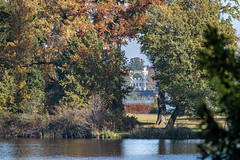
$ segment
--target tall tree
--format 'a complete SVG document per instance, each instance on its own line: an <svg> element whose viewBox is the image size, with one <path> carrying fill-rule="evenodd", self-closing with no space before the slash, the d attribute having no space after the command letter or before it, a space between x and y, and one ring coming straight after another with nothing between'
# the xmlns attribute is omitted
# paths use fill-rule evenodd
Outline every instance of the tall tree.
<svg viewBox="0 0 240 160"><path fill-rule="evenodd" d="M144 60L138 57L133 57L135 58L131 58L129 64L128 62L127 68L130 70L141 70L139 71L143 70L144 62Z"/></svg>
<svg viewBox="0 0 240 160"><path fill-rule="evenodd" d="M141 28L141 24L145 23L146 10L154 3L158 4L162 2L157 0L152 1L148 0L132 0L128 1L110 0L92 1L80 1L77 3L81 8L74 8L72 12L73 17L73 21L79 22L77 26L78 28L77 33L77 37L84 40L82 50L87 49L84 51L86 53L84 57L90 61L94 59L93 63L100 63L97 65L90 65L89 70L92 67L98 71L99 77L94 73L90 72L86 74L91 74L92 81L98 82L96 86L101 88L101 92L105 93L106 97L108 98L107 102L110 102L112 110L117 110L118 106L121 111L122 109L122 99L126 92L123 88L123 76L126 75L125 68L120 65L125 65L125 59L122 51L120 46L126 44L126 39L135 37ZM97 31L94 34L98 35L96 38L104 43L101 50L98 46L98 51L94 50L94 53L91 52L91 48L89 48L89 45L85 45L84 37L86 37L93 31ZM105 77L105 79L103 79L99 76ZM105 68L98 68L103 66ZM86 64L85 60L82 61ZM108 81L105 81L107 77ZM110 83L112 87L109 86ZM91 84L90 86L94 88Z"/></svg>
<svg viewBox="0 0 240 160"><path fill-rule="evenodd" d="M69 9L72 3L67 4L59 1L41 1L35 0L31 1L25 0L11 0L9 1L0 1L6 6L9 11L7 15L1 12L3 20L0 22L8 25L8 37L5 42L1 44L1 55L0 53L1 66L3 70L10 69L14 72L17 88L15 96L15 102L19 108L18 110L21 111L20 107L26 106L27 102L30 97L28 82L30 74L28 70L32 70L34 66L38 66L43 65L43 68L45 80L49 79L49 77L52 72L53 62L62 49L65 45L71 33L70 27L71 29L70 21L63 15L70 13ZM3 35L1 32L1 37L5 37Z"/></svg>
<svg viewBox="0 0 240 160"><path fill-rule="evenodd" d="M142 31L142 35L139 40L142 45L141 50L149 57L153 64L155 71L155 80L157 80L157 86L159 90L159 95L158 99L159 105L159 119L157 120L157 124L164 123L165 121L164 115L166 110L165 103L175 107L175 109L166 127L167 128L173 127L177 116L181 115L186 111L196 106L197 101L200 97L204 98L211 97L211 92L208 86L208 82L201 79L201 72L197 63L198 51L203 41L203 32L208 22L223 29L223 32L228 33L228 36L236 37L232 28L228 26L228 21L221 20L220 12L222 4L217 1L178 0L169 2L164 6L158 6L150 10L148 15L149 23ZM166 94L171 98L166 99Z"/></svg>
<svg viewBox="0 0 240 160"><path fill-rule="evenodd" d="M78 1L66 0L61 0L57 1L53 0L10 0L3 2L9 7L10 27L11 39L2 45L2 51L0 56L1 64L6 68L13 69L17 86L15 101L18 107L27 105L29 99L32 92L36 89L31 85L37 83L29 76L35 75L31 77L40 76L44 77L37 80L44 82L45 99L44 102L46 106L54 106L64 98L69 100L72 99L68 95L72 94L72 96L78 93L80 97L79 88L93 91L95 89L107 95L108 101L113 104L110 108L117 108L116 104L122 106L121 101L126 92L122 89L123 83L123 76L127 75L124 67L125 61L124 55L121 49L121 45L126 43L126 38L131 38L137 35L138 32L144 22L146 11L153 3L160 3L163 1L153 0L133 0L129 1L109 0L94 1L90 0L82 0ZM80 85L76 90L69 89L69 85ZM95 41L89 36L89 34L97 40ZM107 86L111 83L113 87ZM50 107L50 111L55 107ZM40 90L44 89L40 86ZM107 77L106 79L101 77Z"/></svg>
<svg viewBox="0 0 240 160"><path fill-rule="evenodd" d="M124 78L127 74L125 66L126 60L123 53L119 53L119 51L115 48L109 48L107 52L104 48L104 41L98 39L96 32L94 30L83 38L75 37L70 44L70 48L63 52L63 56L60 58L58 62L65 62L59 65L64 75L72 75L76 79L80 86L84 87L88 92L88 96L92 95L99 94L104 98L107 103L107 108L114 112L118 110L123 112L122 99L126 94L128 88L123 88L124 82ZM88 51L82 52L82 48L88 48ZM62 80L64 84L65 78L64 76ZM82 47L79 47L80 44Z"/></svg>
<svg viewBox="0 0 240 160"><path fill-rule="evenodd" d="M200 60L201 65L205 71L205 77L209 79L214 85L215 90L217 91L219 96L220 102L219 106L220 106L222 111L226 116L226 122L228 125L227 129L220 126L214 119L214 114L210 110L208 105L204 103L199 107L199 114L203 120L202 127L205 138L205 142L201 145L202 157L204 159L209 157L215 160L222 159L231 160L239 158L240 154L240 146L239 148L240 140L240 129L239 125L240 119L240 89L239 85L240 79L240 60L238 55L236 55L236 50L230 47L236 43L233 39L227 38L224 34L220 34L217 28L209 27L205 33L206 40L204 44L204 48L200 51L201 55Z"/></svg>

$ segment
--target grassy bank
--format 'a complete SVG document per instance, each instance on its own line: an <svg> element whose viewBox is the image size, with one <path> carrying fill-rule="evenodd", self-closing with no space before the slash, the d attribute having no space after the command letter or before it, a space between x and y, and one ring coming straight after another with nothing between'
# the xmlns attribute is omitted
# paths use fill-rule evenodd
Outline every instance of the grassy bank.
<svg viewBox="0 0 240 160"><path fill-rule="evenodd" d="M97 121L93 121L92 117L87 116L86 112L82 113L77 110L65 110L63 109L55 115L50 115L46 114L42 115L36 114L14 114L7 112L0 112L0 136L7 138L21 137L28 138L32 137L39 138L56 138L60 137L65 138L87 138L108 139L131 138L143 138L150 139L154 138L163 139L190 139L201 138L201 131L199 127L201 120L197 118L190 118L186 116L180 117L177 118L174 128L169 130L164 129L165 125L154 125L157 118L157 114L138 114L128 113L126 117L117 123L117 124L121 126L125 126L125 129L108 129L111 128L109 125L113 121L111 116L106 121L100 122L101 118ZM225 119L222 115L215 118L219 124L224 128ZM134 128L134 125L137 118L138 122ZM166 116L167 120L171 117L170 116Z"/></svg>
<svg viewBox="0 0 240 160"><path fill-rule="evenodd" d="M190 139L201 138L201 130L199 127L200 123L201 125L201 120L198 118L191 118L187 116L178 117L176 121L173 129L167 130L164 129L165 125L155 125L156 120L157 118L157 114L136 114L128 113L128 116L131 116L136 117L139 122L138 126L129 133L129 137L134 138L150 138L171 139ZM219 124L220 126L224 127L225 123L225 119L224 116L216 116L216 120ZM166 116L167 121L169 120L170 116Z"/></svg>
<svg viewBox="0 0 240 160"><path fill-rule="evenodd" d="M70 109L64 106L63 106L57 110L56 113L51 115L47 113L45 114L40 114L35 112L31 113L13 113L6 111L0 110L0 137L5 138L87 138L110 139L115 139L122 138L114 132L118 131L128 131L132 130L136 123L136 119L132 117L121 115L116 116L116 115L96 107L90 109L90 107L86 108L77 108Z"/></svg>

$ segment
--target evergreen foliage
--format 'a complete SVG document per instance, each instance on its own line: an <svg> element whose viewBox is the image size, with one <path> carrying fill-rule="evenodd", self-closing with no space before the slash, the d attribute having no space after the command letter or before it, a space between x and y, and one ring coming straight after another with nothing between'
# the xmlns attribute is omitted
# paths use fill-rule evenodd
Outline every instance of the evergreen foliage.
<svg viewBox="0 0 240 160"><path fill-rule="evenodd" d="M239 125L240 119L239 113L240 115L240 90L239 86L240 76L240 60L238 55L236 55L236 51L230 47L234 41L228 38L223 34L219 33L218 29L209 26L205 33L206 40L204 44L204 48L200 51L201 55L200 62L202 66L206 71L206 76L214 85L215 89L219 95L219 101L222 112L226 114L226 121L227 127L225 128L219 126L214 119L214 115L208 108L207 104L202 104L199 108L198 112L201 117L204 121L202 124L203 131L205 138L205 143L201 144L202 158L210 157L215 160L220 159L227 159L231 160L238 159L240 155L240 129Z"/></svg>

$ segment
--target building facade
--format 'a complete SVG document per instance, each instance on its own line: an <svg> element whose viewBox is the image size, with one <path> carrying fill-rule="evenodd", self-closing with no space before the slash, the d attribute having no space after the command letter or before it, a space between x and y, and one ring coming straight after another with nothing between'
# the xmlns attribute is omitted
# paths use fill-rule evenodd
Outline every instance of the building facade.
<svg viewBox="0 0 240 160"><path fill-rule="evenodd" d="M129 80L130 80L129 84L134 88L134 91L142 91L151 90L155 90L155 81L151 78L154 76L154 72L153 68L146 66L145 66L142 71L138 70L132 71L131 69L129 76Z"/></svg>

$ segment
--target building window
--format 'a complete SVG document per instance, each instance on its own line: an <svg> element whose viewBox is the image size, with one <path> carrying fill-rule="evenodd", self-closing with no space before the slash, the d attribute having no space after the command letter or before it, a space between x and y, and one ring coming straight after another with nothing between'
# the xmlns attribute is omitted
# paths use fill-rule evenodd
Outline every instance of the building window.
<svg viewBox="0 0 240 160"><path fill-rule="evenodd" d="M141 83L139 83L139 86L141 86Z"/></svg>
<svg viewBox="0 0 240 160"><path fill-rule="evenodd" d="M136 83L136 86L138 86L138 83Z"/></svg>
<svg viewBox="0 0 240 160"><path fill-rule="evenodd" d="M133 83L133 86L135 86L135 83Z"/></svg>

